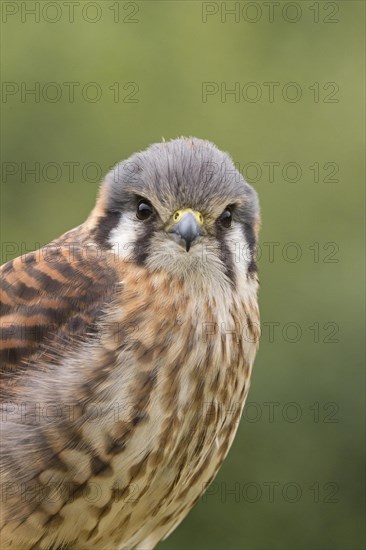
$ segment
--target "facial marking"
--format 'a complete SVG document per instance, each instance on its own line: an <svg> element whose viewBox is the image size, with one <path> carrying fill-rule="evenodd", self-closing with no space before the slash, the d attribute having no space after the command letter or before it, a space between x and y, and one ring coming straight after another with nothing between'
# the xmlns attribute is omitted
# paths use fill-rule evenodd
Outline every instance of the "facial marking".
<svg viewBox="0 0 366 550"><path fill-rule="evenodd" d="M119 222L111 231L108 241L115 255L126 261L131 262L135 260L135 253L136 241L137 241L142 228L135 215L133 212L122 212Z"/></svg>

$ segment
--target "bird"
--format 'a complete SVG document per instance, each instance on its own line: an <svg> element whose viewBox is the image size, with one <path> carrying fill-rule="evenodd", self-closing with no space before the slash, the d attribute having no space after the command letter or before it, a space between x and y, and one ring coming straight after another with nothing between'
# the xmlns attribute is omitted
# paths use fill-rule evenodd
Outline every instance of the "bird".
<svg viewBox="0 0 366 550"><path fill-rule="evenodd" d="M260 334L256 250L261 220L257 193L244 179L231 157L207 140L191 137L181 137L153 144L116 165L103 179L95 205L86 221L41 248L11 260L1 267L1 491L2 508L0 537L2 548L19 550L94 549L152 549L179 525L214 479L233 442L248 391Z"/></svg>

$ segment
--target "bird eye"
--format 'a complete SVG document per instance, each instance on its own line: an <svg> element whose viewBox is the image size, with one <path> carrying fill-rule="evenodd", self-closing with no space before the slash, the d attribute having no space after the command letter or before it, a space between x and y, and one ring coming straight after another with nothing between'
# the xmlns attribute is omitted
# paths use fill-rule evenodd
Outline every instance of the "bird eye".
<svg viewBox="0 0 366 550"><path fill-rule="evenodd" d="M151 204L146 200L140 200L137 206L137 208L136 215L139 220L147 220L153 213L153 209Z"/></svg>
<svg viewBox="0 0 366 550"><path fill-rule="evenodd" d="M226 208L222 214L220 218L221 224L224 226L222 227L228 228L231 226L232 220L232 212L230 208Z"/></svg>

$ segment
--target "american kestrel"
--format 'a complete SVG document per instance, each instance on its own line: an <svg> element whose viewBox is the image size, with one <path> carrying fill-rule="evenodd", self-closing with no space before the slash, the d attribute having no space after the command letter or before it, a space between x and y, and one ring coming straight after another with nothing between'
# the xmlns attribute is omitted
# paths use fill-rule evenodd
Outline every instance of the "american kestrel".
<svg viewBox="0 0 366 550"><path fill-rule="evenodd" d="M259 335L255 250L259 225L259 207L256 192L246 183L228 155L209 142L194 138L182 138L153 145L116 166L104 179L95 208L85 222L41 249L10 261L1 267L2 349L2 423L1 428L2 504L1 547L15 549L150 549L169 535L189 512L215 476L233 441L247 393Z"/></svg>

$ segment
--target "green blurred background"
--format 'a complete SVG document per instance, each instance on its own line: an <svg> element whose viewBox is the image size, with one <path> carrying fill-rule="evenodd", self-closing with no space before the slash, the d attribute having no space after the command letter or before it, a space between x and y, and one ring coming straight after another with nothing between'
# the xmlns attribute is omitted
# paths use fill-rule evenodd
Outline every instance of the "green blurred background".
<svg viewBox="0 0 366 550"><path fill-rule="evenodd" d="M364 547L364 395L363 222L364 134L363 130L364 58L364 3L356 1L326 2L226 2L226 9L236 9L235 15L225 14L225 3L191 1L102 2L75 2L73 19L65 3L39 2L36 15L28 14L21 2L2 2L2 60L3 64L2 131L2 261L43 244L84 220L93 205L100 177L115 163L153 142L187 134L208 139L230 153L246 178L258 191L262 209L260 296L263 334L247 405L234 445L213 487L160 549L358 549ZM39 86L39 96L24 95L24 89ZM203 96L204 83L210 82L211 95ZM236 86L240 96L224 94ZM274 82L274 97L269 96L269 82ZM75 98L71 101L68 91L74 85Z"/></svg>

